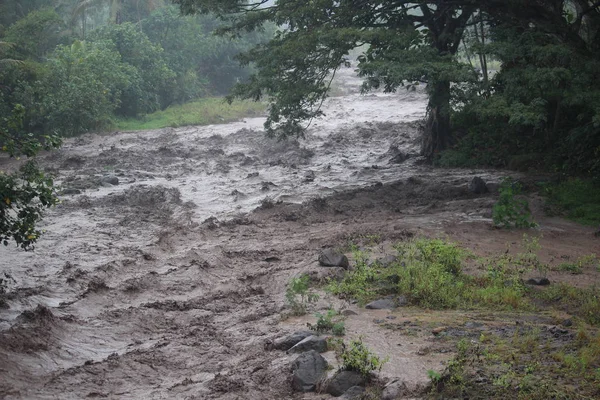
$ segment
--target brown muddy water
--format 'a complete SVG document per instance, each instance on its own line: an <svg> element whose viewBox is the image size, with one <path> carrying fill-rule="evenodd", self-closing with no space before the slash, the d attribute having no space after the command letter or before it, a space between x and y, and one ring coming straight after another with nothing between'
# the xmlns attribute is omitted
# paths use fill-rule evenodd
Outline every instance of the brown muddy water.
<svg viewBox="0 0 600 400"><path fill-rule="evenodd" d="M294 357L278 351L265 351L265 343L301 328L315 317L285 318L284 291L289 278L307 272L321 277L330 272L318 266L317 257L320 248L343 246L354 237L376 234L381 237L381 254L388 252L392 243L413 234L447 235L484 253L514 240L519 235L489 230L489 212L494 195L474 196L465 187L474 175L496 183L504 173L496 171L437 170L423 164L418 154L420 121L425 113L426 97L422 88L414 92L358 94L358 79L347 69L338 78L338 86L348 93L328 100L324 107L326 117L312 124L305 138L280 142L264 137L261 117L223 125L86 135L68 140L61 150L43 156L41 161L65 190L61 204L47 214L42 227L47 231L33 253L0 247L0 269L12 275L6 309L0 309L0 399L72 399L95 398L144 399L288 399L329 398L318 394L296 394L291 391L289 366ZM413 310L371 311L323 295L315 310L333 305L357 311L346 320L348 338L362 335L375 352L390 359L381 372L382 379L401 378L415 394L428 383L427 370L442 370L449 351L422 351L431 348L431 334L425 329L412 334L387 328L380 321L419 321ZM541 230L556 253L578 252L581 246L597 246L586 230L560 220L542 219Z"/></svg>

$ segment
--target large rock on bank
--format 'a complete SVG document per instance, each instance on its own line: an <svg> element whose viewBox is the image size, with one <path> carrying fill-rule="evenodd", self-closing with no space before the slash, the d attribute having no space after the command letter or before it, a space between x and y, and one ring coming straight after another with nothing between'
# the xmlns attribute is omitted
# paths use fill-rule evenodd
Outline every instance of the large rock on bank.
<svg viewBox="0 0 600 400"><path fill-rule="evenodd" d="M341 267L348 270L349 264L348 258L343 254L336 251L332 249L324 249L320 254L318 259L320 266L331 267Z"/></svg>
<svg viewBox="0 0 600 400"><path fill-rule="evenodd" d="M336 397L342 395L351 388L357 386L363 386L366 381L362 374L358 372L354 371L340 371L334 375L327 385L326 392L331 395Z"/></svg>
<svg viewBox="0 0 600 400"><path fill-rule="evenodd" d="M292 386L295 391L304 392L308 392L315 391L318 383L322 380L326 373L328 365L327 361L317 352L313 350L302 354L293 362L292 367L293 376L292 379Z"/></svg>

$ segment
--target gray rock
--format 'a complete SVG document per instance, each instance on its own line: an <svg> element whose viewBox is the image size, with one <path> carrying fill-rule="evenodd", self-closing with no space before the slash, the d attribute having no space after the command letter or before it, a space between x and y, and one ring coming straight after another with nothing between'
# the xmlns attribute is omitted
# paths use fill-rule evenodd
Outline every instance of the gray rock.
<svg viewBox="0 0 600 400"><path fill-rule="evenodd" d="M61 191L62 196L63 195L75 195L83 193L81 191L81 190L74 188L66 188Z"/></svg>
<svg viewBox="0 0 600 400"><path fill-rule="evenodd" d="M277 350L281 350L286 351L288 350L306 338L314 335L314 332L308 331L299 331L287 336L282 338L276 339L273 343L273 348Z"/></svg>
<svg viewBox="0 0 600 400"><path fill-rule="evenodd" d="M365 388L360 386L353 386L344 393L341 397L341 399L348 400L361 400L362 397L365 392Z"/></svg>
<svg viewBox="0 0 600 400"><path fill-rule="evenodd" d="M378 264L382 267L387 268L398 261L398 257L390 255L387 255L382 258L378 258L376 261L377 265Z"/></svg>
<svg viewBox="0 0 600 400"><path fill-rule="evenodd" d="M293 374L292 379L292 386L295 391L306 392L315 391L318 384L325 375L328 365L327 361L318 353L315 351L310 351L300 355L292 364L292 370Z"/></svg>
<svg viewBox="0 0 600 400"><path fill-rule="evenodd" d="M398 307L407 306L409 303L408 299L403 295L400 295L396 297L396 304Z"/></svg>
<svg viewBox="0 0 600 400"><path fill-rule="evenodd" d="M340 371L334 375L327 385L326 392L331 395L337 397L342 395L349 389L355 386L363 386L365 383L365 379L359 372L353 371Z"/></svg>
<svg viewBox="0 0 600 400"><path fill-rule="evenodd" d="M409 157L410 156L401 152L398 152L398 154L394 155L390 160L389 162L395 164L400 164L408 160Z"/></svg>
<svg viewBox="0 0 600 400"><path fill-rule="evenodd" d="M486 183L482 178L478 177L474 177L470 182L468 186L469 190L473 193L478 194L483 194L487 192L488 191Z"/></svg>
<svg viewBox="0 0 600 400"><path fill-rule="evenodd" d="M385 298L387 299L379 299L367 304L365 307L367 309L392 309L396 307L394 300L390 298Z"/></svg>
<svg viewBox="0 0 600 400"><path fill-rule="evenodd" d="M106 184L115 185L115 186L119 184L119 180L116 176L112 175L108 175L110 176L106 176L102 177L101 182Z"/></svg>
<svg viewBox="0 0 600 400"><path fill-rule="evenodd" d="M331 249L324 249L320 254L318 260L321 266L332 267L340 267L348 269L349 265L348 258L344 255Z"/></svg>
<svg viewBox="0 0 600 400"><path fill-rule="evenodd" d="M382 391L381 400L395 400L405 396L408 392L407 386L403 381L399 380L393 380L392 382L388 383Z"/></svg>
<svg viewBox="0 0 600 400"><path fill-rule="evenodd" d="M314 335L305 338L299 342L288 350L287 353L301 353L313 350L320 353L327 351L327 341L325 338Z"/></svg>
<svg viewBox="0 0 600 400"><path fill-rule="evenodd" d="M310 170L305 174L303 182L307 183L312 182L315 180L316 176L315 172L311 170Z"/></svg>
<svg viewBox="0 0 600 400"><path fill-rule="evenodd" d="M530 285L545 286L550 285L550 282L548 278L544 277L541 277L537 278L531 278L526 281L526 283Z"/></svg>

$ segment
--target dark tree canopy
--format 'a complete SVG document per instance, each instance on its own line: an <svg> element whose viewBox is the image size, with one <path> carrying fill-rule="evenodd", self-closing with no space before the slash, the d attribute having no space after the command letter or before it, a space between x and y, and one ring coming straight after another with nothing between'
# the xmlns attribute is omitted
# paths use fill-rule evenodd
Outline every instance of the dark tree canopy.
<svg viewBox="0 0 600 400"><path fill-rule="evenodd" d="M467 64L459 52L478 52L484 61L489 56L501 62L503 69L509 69L515 60L503 59L507 54L489 46L510 29L517 39L522 34L536 35L543 39L536 44L540 52L545 53L543 40L574 52L583 64L598 59L600 3L586 0L448 0L426 1L318 0L309 2L297 0L174 0L184 13L215 13L226 22L220 33L236 36L262 27L267 23L275 23L279 29L274 39L240 56L242 63L254 63L258 70L248 81L237 86L230 97L259 99L266 96L272 101L266 128L268 133L278 135L301 134L308 120L321 115L319 106L326 95L333 73L346 63L349 50L364 45L366 50L358 59L359 74L365 78L364 90L382 87L387 91L396 91L408 81L427 81L429 100L422 153L431 159L455 143L453 120L465 102L487 100L504 86L518 83L489 79L486 64L485 79L480 79L472 65ZM469 49L464 38L473 31L481 41L478 46ZM525 49L517 41L507 45ZM523 107L528 108L535 99L529 99ZM512 106L519 108L518 102L512 99ZM474 101L473 93L477 94L480 100Z"/></svg>

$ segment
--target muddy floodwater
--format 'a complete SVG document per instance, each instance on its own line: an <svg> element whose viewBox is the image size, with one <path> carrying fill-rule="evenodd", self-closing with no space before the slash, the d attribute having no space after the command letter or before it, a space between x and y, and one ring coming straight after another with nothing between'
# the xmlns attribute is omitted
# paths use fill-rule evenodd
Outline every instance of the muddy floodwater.
<svg viewBox="0 0 600 400"><path fill-rule="evenodd" d="M265 344L288 333L306 328L313 316L285 318L284 292L289 279L303 272L320 279L328 272L318 265L317 256L322 247L344 247L352 238L379 235L377 253L389 253L394 242L418 234L450 237L480 253L502 250L507 243L518 241L521 234L490 229L490 211L495 194L475 195L466 186L475 175L495 184L506 174L502 171L433 169L419 157L419 128L427 107L424 88L392 94L359 94L359 81L348 68L336 80L343 95L328 99L324 105L325 117L313 122L305 138L282 141L266 138L260 117L229 124L148 131L90 134L68 140L60 150L40 157L42 165L55 174L63 192L61 204L49 212L42 225L46 232L33 253L0 247L0 269L11 276L6 308L0 309L0 398L11 399L295 399L330 398L325 394L294 394L289 383L292 354L266 350ZM368 310L324 294L316 306L317 312L332 305L355 311L346 321L347 337L363 336L373 351L390 359L381 372L382 379L402 379L416 397L428 381L427 370L442 370L450 351L434 347L427 331L418 329L428 317L413 310ZM598 246L589 231L566 221L539 216L540 230L545 235L542 244L552 249L547 258ZM416 327L411 333L383 326L382 321ZM535 199L532 204L536 214L542 208Z"/></svg>

